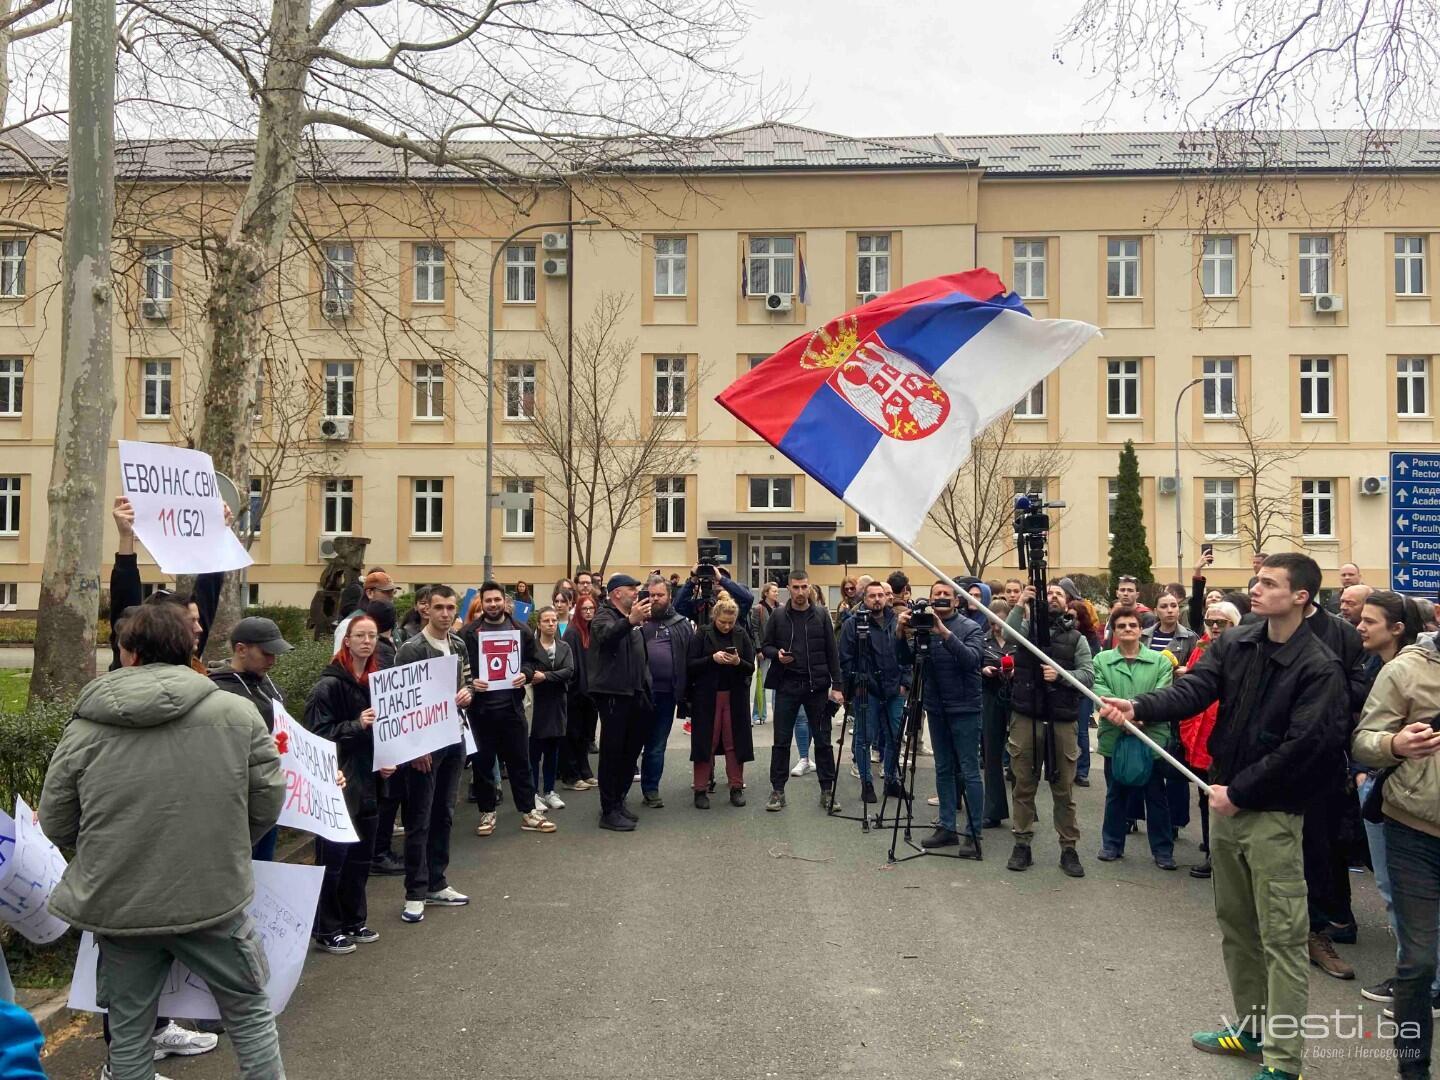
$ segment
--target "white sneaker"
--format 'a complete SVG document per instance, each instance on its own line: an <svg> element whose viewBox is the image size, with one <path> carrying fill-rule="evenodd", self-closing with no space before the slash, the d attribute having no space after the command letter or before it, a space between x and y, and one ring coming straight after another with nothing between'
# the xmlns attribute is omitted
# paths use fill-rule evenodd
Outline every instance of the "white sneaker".
<svg viewBox="0 0 1440 1080"><path fill-rule="evenodd" d="M543 796L544 803L551 809L560 809L565 807L564 801L552 790Z"/></svg>
<svg viewBox="0 0 1440 1080"><path fill-rule="evenodd" d="M790 771L790 775L796 777L804 776L809 770L809 763L807 758L802 757Z"/></svg>
<svg viewBox="0 0 1440 1080"><path fill-rule="evenodd" d="M640 772L636 772L633 778L633 783L639 783L643 780Z"/></svg>
<svg viewBox="0 0 1440 1080"><path fill-rule="evenodd" d="M171 1020L165 1028L153 1035L152 1040L154 1044L154 1060L159 1061L171 1056L193 1056L208 1053L216 1049L218 1042L218 1035L183 1028Z"/></svg>
<svg viewBox="0 0 1440 1080"><path fill-rule="evenodd" d="M860 773L857 766L852 764L850 768L850 774L853 778L860 779Z"/></svg>
<svg viewBox="0 0 1440 1080"><path fill-rule="evenodd" d="M108 1062L102 1065L102 1070L100 1074L100 1080L113 1080L113 1075L110 1069ZM158 1073L154 1073L154 1080L168 1080L170 1079Z"/></svg>
<svg viewBox="0 0 1440 1080"><path fill-rule="evenodd" d="M549 809L549 804L541 794L537 792L534 801L534 809L542 813Z"/></svg>
<svg viewBox="0 0 1440 1080"><path fill-rule="evenodd" d="M814 773L818 772L818 764L812 759L807 759L807 773Z"/></svg>
<svg viewBox="0 0 1440 1080"><path fill-rule="evenodd" d="M401 915L402 921L409 923L418 923L424 920L425 900L406 900Z"/></svg>
<svg viewBox="0 0 1440 1080"><path fill-rule="evenodd" d="M469 897L451 887L447 887L437 892L427 894L424 904L440 906L463 906L469 903Z"/></svg>

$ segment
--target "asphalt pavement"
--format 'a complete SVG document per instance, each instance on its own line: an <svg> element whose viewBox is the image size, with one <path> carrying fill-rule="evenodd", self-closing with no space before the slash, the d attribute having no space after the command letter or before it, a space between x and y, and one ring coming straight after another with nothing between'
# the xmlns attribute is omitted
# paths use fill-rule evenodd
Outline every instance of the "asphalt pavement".
<svg viewBox="0 0 1440 1080"><path fill-rule="evenodd" d="M457 812L450 882L473 898L465 909L430 909L420 925L401 924L401 879L371 879L371 923L382 939L346 957L311 952L299 990L278 1023L291 1080L443 1077L497 1080L667 1080L671 1078L925 1078L969 1075L994 1080L1190 1077L1250 1080L1256 1065L1199 1054L1188 1045L1192 1031L1215 1028L1231 1010L1208 882L1191 878L1185 868L1200 861L1198 821L1181 834L1178 874L1155 868L1142 835L1132 836L1123 862L1095 861L1104 791L1097 757L1094 787L1077 790L1086 878L1072 881L1060 872L1046 789L1042 787L1034 869L1008 873L1009 829L986 830L983 862L928 856L890 865L891 830L863 832L859 823L825 817L814 775L790 780L785 812L764 812L770 727L756 729L760 761L747 766L749 805L733 809L720 789L707 812L690 805L688 740L676 726L667 760L663 810L635 806L642 820L631 835L597 830L598 794L567 792L555 835L525 834L511 805L491 838L475 837L476 810L463 802ZM1353 874L1360 944L1339 947L1360 978L1341 983L1312 968L1311 1011L1374 1033L1380 1012L1358 989L1392 973L1393 949L1372 877ZM1306 1079L1393 1077L1388 1040L1334 1037L1309 1043ZM55 1047L46 1063L53 1080L97 1077L104 1051L94 1027ZM215 1080L236 1075L234 1054L224 1037L216 1053L159 1065L172 1080ZM932 760L920 758L914 841L929 833ZM840 788L846 814L858 807L858 787L845 765Z"/></svg>

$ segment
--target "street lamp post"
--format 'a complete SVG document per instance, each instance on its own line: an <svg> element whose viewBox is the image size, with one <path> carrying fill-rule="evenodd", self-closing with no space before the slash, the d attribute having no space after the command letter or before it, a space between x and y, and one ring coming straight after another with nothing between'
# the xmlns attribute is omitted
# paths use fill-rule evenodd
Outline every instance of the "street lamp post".
<svg viewBox="0 0 1440 1080"><path fill-rule="evenodd" d="M485 581L493 580L493 537L492 512L496 494L493 489L494 409L494 388L495 278L499 261L511 242L524 233L543 228L569 228L577 225L590 226L601 224L599 219L586 219L533 223L516 230L502 241L492 256L489 279L487 325L487 396L484 536L483 568ZM573 281L566 284L573 289Z"/></svg>
<svg viewBox="0 0 1440 1080"><path fill-rule="evenodd" d="M1177 395L1174 414L1174 465L1177 568L1177 578L1183 578L1183 542L1182 513L1179 422L1180 406L1185 394L1192 388L1203 383L1204 378L1196 378L1185 385Z"/></svg>

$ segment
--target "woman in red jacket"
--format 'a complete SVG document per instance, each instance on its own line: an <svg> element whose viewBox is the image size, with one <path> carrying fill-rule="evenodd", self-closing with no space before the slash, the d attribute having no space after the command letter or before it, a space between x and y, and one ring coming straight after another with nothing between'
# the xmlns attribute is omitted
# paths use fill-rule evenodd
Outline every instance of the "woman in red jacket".
<svg viewBox="0 0 1440 1080"><path fill-rule="evenodd" d="M1208 740L1217 720L1218 702L1214 702L1201 713L1183 720L1180 725L1180 736L1190 768L1200 779L1208 781L1208 770L1212 760L1208 748ZM1241 614L1233 604L1223 601L1209 605L1204 616L1204 633L1188 657L1185 670L1193 668L1210 644L1224 631L1239 624ZM1198 799L1199 813L1202 830L1202 850L1207 854L1203 863L1190 869L1190 876L1197 878L1209 878L1211 874L1209 846L1209 818L1207 797L1201 792Z"/></svg>

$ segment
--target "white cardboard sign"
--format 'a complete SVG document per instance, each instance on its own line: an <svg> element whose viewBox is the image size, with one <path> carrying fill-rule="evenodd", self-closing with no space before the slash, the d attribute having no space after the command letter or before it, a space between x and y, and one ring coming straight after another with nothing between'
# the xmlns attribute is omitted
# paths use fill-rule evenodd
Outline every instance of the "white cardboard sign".
<svg viewBox="0 0 1440 1080"><path fill-rule="evenodd" d="M397 766L462 741L458 708L455 703L458 683L458 658L453 654L372 672L369 676L371 700L376 716L373 728L375 770Z"/></svg>
<svg viewBox="0 0 1440 1080"><path fill-rule="evenodd" d="M53 942L69 929L68 924L48 912L48 900L66 868L66 862L57 848L42 832L30 807L17 795L15 818L0 810L0 919L30 941L41 945Z"/></svg>
<svg viewBox="0 0 1440 1080"><path fill-rule="evenodd" d="M484 674L477 673L477 677L484 677L487 691L515 689L512 682L522 669L521 633L515 630L496 633L485 632L478 636L480 664Z"/></svg>
<svg viewBox="0 0 1440 1080"><path fill-rule="evenodd" d="M217 487L212 459L203 452L161 444L122 440L118 442L122 493L128 498L135 512L134 532L166 574L194 574L233 570L252 565L253 559L224 521L224 506Z"/></svg>
<svg viewBox="0 0 1440 1080"><path fill-rule="evenodd" d="M310 732L288 714L281 702L273 701L276 738L284 734L281 767L285 777L286 798L278 819L278 825L299 829L335 842L353 843L359 840L348 812L343 793L337 782L339 771L336 744Z"/></svg>

